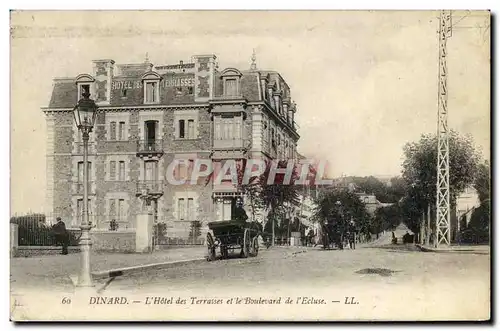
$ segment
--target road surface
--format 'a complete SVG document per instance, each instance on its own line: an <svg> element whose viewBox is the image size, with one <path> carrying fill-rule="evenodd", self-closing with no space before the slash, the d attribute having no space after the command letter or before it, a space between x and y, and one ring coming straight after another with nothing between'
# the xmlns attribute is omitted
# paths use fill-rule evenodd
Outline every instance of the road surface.
<svg viewBox="0 0 500 331"><path fill-rule="evenodd" d="M206 320L263 319L296 320L320 319L325 320L412 320L489 319L490 254L452 253L427 253L406 249L402 245L394 248L362 248L342 251L334 250L273 248L261 251L258 257L243 259L238 258L187 265L169 269L150 270L127 277L118 277L107 285L100 296L125 296L129 302L125 306L109 305L89 305L88 298L68 294L73 300L71 314L84 318L98 319L119 318L145 319Z"/></svg>

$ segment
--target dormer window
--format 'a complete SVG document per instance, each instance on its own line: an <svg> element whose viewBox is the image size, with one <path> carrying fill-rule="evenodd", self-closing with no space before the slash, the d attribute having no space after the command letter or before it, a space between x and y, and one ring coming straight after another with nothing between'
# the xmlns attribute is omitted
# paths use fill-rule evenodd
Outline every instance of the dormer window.
<svg viewBox="0 0 500 331"><path fill-rule="evenodd" d="M232 68L227 68L221 73L221 77L223 81L223 96L231 98L237 97L241 97L241 93L240 84L242 75L240 71L236 69Z"/></svg>
<svg viewBox="0 0 500 331"><path fill-rule="evenodd" d="M155 82L147 82L145 86L146 86L146 90L145 103L154 103L158 101L157 98L158 96L156 92L157 88L157 83Z"/></svg>
<svg viewBox="0 0 500 331"><path fill-rule="evenodd" d="M80 91L81 89L80 97L82 98L86 95L90 95L90 84L81 84L81 88Z"/></svg>
<svg viewBox="0 0 500 331"><path fill-rule="evenodd" d="M145 73L142 77L144 89L144 104L155 104L160 102L159 88L161 77L156 73L152 71Z"/></svg>
<svg viewBox="0 0 500 331"><path fill-rule="evenodd" d="M236 79L227 79L225 82L225 95L228 96L237 96L238 94L237 82Z"/></svg>
<svg viewBox="0 0 500 331"><path fill-rule="evenodd" d="M96 99L97 97L94 93L94 81L95 81L93 77L87 74L81 74L76 77L77 93L77 98L76 102L83 98L84 95L87 94L93 99Z"/></svg>

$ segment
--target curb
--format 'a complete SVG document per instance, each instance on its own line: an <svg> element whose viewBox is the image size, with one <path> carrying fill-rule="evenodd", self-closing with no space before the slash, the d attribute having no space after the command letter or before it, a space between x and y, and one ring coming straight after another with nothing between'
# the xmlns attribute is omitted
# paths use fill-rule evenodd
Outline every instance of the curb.
<svg viewBox="0 0 500 331"><path fill-rule="evenodd" d="M206 258L198 258L194 259L180 260L175 261L161 262L135 266L114 269L103 271L92 272L93 279L99 279L112 278L129 274L133 274L135 272L156 268L166 268L189 264L194 264L206 261Z"/></svg>
<svg viewBox="0 0 500 331"><path fill-rule="evenodd" d="M427 248L419 244L414 245L421 251L424 252L439 252L438 250L430 249L432 248Z"/></svg>
<svg viewBox="0 0 500 331"><path fill-rule="evenodd" d="M478 250L459 250L447 249L449 250L443 249L437 249L425 247L419 244L414 245L421 250L420 251L424 252L443 253L467 254L469 254L489 255L490 251L485 252Z"/></svg>

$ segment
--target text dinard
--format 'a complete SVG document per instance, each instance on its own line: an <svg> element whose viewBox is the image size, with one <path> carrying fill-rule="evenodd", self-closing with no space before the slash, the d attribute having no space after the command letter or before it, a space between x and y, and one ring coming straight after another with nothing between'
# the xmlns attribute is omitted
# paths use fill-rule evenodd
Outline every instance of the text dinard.
<svg viewBox="0 0 500 331"><path fill-rule="evenodd" d="M148 305L219 305L223 304L234 305L272 305L289 304L312 305L322 305L327 303L324 299L311 297L297 297L293 299L289 297L282 299L282 297L272 298L254 297L238 297L222 299L223 298L208 298L190 297L186 298L176 297L150 296L146 297L142 300L135 300L131 301L125 297L104 297L98 296L96 297L90 297L89 304L94 305L124 305L132 303L136 303Z"/></svg>

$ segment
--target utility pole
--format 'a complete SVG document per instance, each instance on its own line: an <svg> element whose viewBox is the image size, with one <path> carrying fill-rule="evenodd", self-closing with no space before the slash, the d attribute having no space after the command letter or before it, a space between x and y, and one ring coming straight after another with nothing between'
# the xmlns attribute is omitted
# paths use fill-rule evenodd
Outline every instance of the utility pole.
<svg viewBox="0 0 500 331"><path fill-rule="evenodd" d="M437 183L436 216L436 236L433 243L437 247L442 244L449 245L451 240L450 217L450 199L449 176L449 139L448 116L448 101L447 80L448 76L447 69L447 40L452 34L451 11L447 10L443 10L440 14L439 21L439 63L438 86L438 132Z"/></svg>

